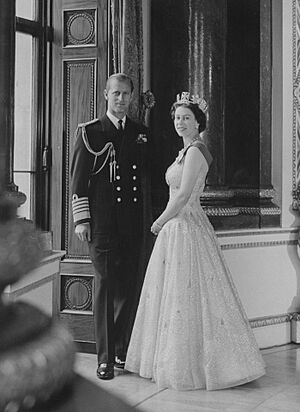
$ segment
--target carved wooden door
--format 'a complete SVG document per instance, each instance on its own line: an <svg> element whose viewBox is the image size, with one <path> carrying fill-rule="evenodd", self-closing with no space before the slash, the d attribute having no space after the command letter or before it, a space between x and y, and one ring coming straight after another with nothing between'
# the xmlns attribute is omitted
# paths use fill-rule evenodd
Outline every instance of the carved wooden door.
<svg viewBox="0 0 300 412"><path fill-rule="evenodd" d="M93 277L86 244L82 244L74 235L74 230L70 205L70 164L73 153L74 139L74 133L78 123L85 122L102 115L105 111L105 102L103 98L103 92L107 75L107 0L87 0L83 1L75 0L53 0L53 8L52 21L53 28L52 71L51 133L52 147L51 204L51 226L54 248L66 250L66 255L61 266L62 274L58 275L54 298L59 315L69 323L77 341L90 343L94 342L93 321L92 313L93 309L92 295Z"/></svg>

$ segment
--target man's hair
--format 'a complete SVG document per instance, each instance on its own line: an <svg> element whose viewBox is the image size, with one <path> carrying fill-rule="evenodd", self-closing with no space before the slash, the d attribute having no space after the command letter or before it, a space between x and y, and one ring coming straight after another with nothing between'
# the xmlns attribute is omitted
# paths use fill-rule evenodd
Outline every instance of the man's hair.
<svg viewBox="0 0 300 412"><path fill-rule="evenodd" d="M116 74L112 74L107 80L106 85L106 90L108 91L110 87L110 81L114 79L120 82L125 82L129 84L131 88L131 93L132 93L134 89L134 85L132 80L127 74L123 73L114 73Z"/></svg>

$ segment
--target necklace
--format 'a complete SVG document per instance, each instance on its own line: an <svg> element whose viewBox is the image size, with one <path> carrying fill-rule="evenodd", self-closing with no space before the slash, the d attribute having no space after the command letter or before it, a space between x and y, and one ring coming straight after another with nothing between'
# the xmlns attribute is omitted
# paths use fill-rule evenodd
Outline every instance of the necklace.
<svg viewBox="0 0 300 412"><path fill-rule="evenodd" d="M199 135L198 135L194 137L193 137L189 144L186 144L188 145L183 148L184 149L185 149L191 146L194 142L199 141L201 141L201 139Z"/></svg>
<svg viewBox="0 0 300 412"><path fill-rule="evenodd" d="M178 155L175 160L175 162L180 163L182 160L187 150L194 142L198 141L202 141L200 136L199 135L195 137L194 137L188 145L184 147L179 151Z"/></svg>
<svg viewBox="0 0 300 412"><path fill-rule="evenodd" d="M201 140L200 136L198 135L196 136L192 139L192 140L190 144L194 143L193 142Z"/></svg>

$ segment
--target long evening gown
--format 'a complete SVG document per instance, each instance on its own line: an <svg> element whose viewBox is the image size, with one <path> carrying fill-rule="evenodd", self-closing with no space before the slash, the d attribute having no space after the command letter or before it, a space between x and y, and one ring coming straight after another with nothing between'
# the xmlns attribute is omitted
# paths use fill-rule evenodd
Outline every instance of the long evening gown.
<svg viewBox="0 0 300 412"><path fill-rule="evenodd" d="M213 229L200 203L200 196L204 188L205 180L209 167L207 161L207 149L200 142L192 144L200 148L201 158L201 170L188 202L177 215L166 223L158 235L149 261L132 334L127 354L125 369L155 381L160 388L172 388L178 390L189 390L203 388L214 390L240 385L255 379L265 374L265 365L225 261ZM175 161L166 171L166 180L169 186L169 200L175 195L180 186L187 147L181 151Z"/></svg>

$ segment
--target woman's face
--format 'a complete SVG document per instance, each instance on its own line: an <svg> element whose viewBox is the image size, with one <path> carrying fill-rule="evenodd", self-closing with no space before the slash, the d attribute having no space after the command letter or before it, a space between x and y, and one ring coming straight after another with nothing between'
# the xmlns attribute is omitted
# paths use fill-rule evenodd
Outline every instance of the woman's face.
<svg viewBox="0 0 300 412"><path fill-rule="evenodd" d="M175 129L179 136L184 137L191 137L195 135L195 133L198 133L198 127L199 125L197 121L193 112L188 108L181 106L175 110L174 119L174 125Z"/></svg>

